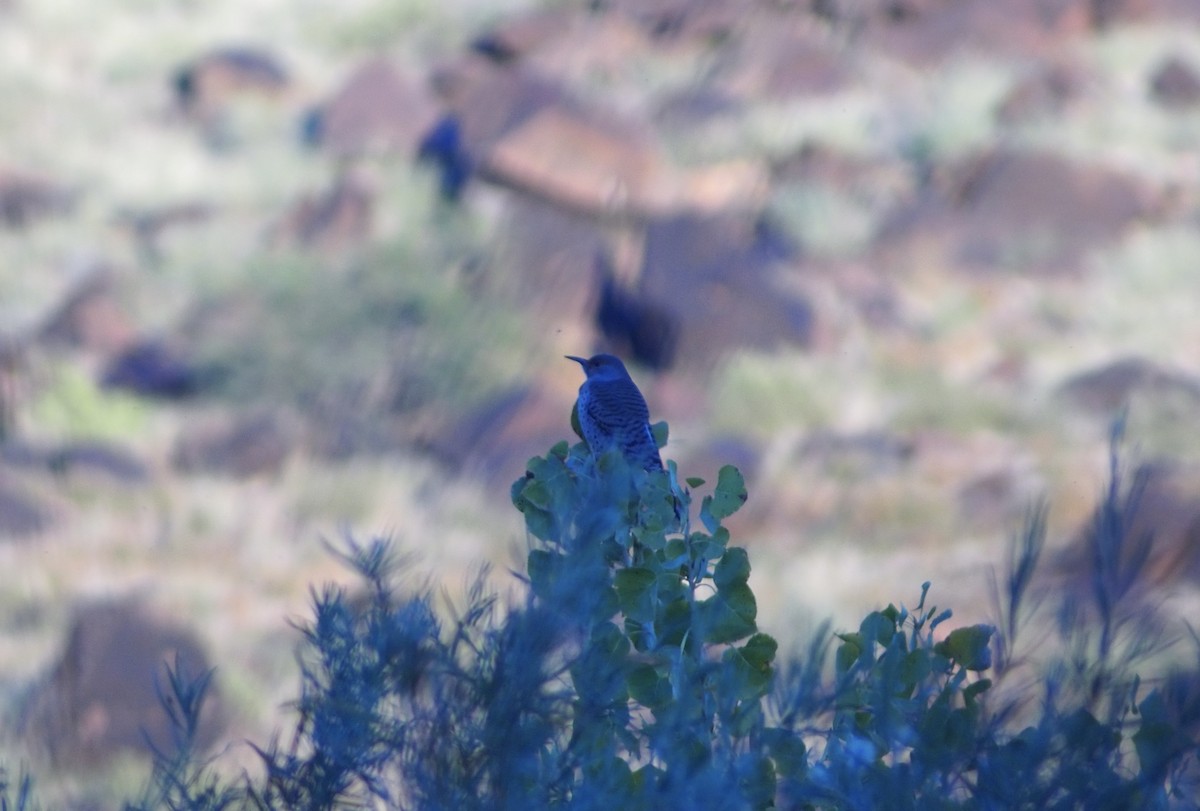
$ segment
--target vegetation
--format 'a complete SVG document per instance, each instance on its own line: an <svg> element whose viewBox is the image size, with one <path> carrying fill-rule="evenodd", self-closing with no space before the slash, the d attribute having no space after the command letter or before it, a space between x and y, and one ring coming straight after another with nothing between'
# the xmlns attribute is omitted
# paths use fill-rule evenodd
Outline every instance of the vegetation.
<svg viewBox="0 0 1200 811"><path fill-rule="evenodd" d="M803 655L781 661L775 638L758 630L749 557L722 524L748 498L740 472L728 465L695 510L700 479L678 480L674 462L662 473L632 469L615 453L593 461L584 445L563 443L531 462L511 491L533 541L519 597L505 601L485 587L484 571L451 621L440 616L430 589L401 597L395 579L408 562L381 539L339 553L360 575L366 590L354 596L332 587L313 594L313 619L303 627L303 680L291 736L257 749L265 774L229 782L212 773L191 745L209 676L191 684L173 674L163 701L178 730L175 751L159 753L152 785L128 809L531 808L1081 809L1196 808L1199 701L1184 675L1147 688L1132 671L1164 644L1145 609L1129 605L1150 545L1126 540L1126 522L1137 508L1138 482L1127 483L1116 452L1090 540L1094 585L1087 601L1061 600L1066 657L1033 663L1016 644L1026 623L1045 532L1045 510L1034 510L998 583L999 624L945 629L952 613L930 604L927 582L914 609L892 606L869 614L855 631L817 634ZM13 785L0 781L0 808L35 808L27 777Z"/></svg>

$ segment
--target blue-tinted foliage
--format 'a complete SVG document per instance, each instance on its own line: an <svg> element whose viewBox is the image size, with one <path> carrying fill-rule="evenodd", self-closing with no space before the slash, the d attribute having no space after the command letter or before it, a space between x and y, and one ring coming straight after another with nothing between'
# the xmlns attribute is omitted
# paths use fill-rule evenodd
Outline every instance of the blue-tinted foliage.
<svg viewBox="0 0 1200 811"><path fill-rule="evenodd" d="M1181 809L1197 808L1197 729L1200 725L1199 667L1147 688L1133 673L1157 624L1127 604L1147 553L1141 540L1130 550L1121 528L1137 507L1138 487L1126 487L1116 454L1091 541L1095 585L1082 596L1036 594L1033 584L1044 544L1045 508L1034 509L997 582L998 624L950 627L951 612L931 604L926 582L913 609L890 605L867 615L856 629L815 635L802 655L779 660L777 640L758 629L749 555L720 523L747 499L741 474L727 466L693 515L692 493L680 484L673 462L666 471L631 470L616 454L593 460L583 445L558 444L512 486L512 502L524 514L531 541L523 598L503 602L478 578L457 610L438 612L429 590L401 595L393 580L404 566L383 540L341 551L365 587L353 597L337 588L314 592L312 618L303 627L303 676L293 730L259 749L266 775L223 784L196 757L191 743L205 683L171 677L167 702L180 732L175 753L160 753L153 783L133 809L621 809ZM1029 616L1044 609L1071 619L1061 660L1027 664L1016 641ZM0 779L0 808L33 808L25 781L13 789Z"/></svg>

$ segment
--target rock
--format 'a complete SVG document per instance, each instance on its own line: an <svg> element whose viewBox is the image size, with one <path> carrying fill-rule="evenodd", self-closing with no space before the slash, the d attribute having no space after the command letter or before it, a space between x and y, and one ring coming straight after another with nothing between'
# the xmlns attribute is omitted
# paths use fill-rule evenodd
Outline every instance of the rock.
<svg viewBox="0 0 1200 811"><path fill-rule="evenodd" d="M1124 499L1119 538L1107 537L1104 546L1117 556L1118 568L1128 574L1141 573L1128 584L1135 593L1150 597L1156 587L1187 582L1200 583L1200 468L1164 460L1140 464L1127 479L1130 494ZM1070 545L1058 555L1054 568L1080 590L1090 589L1097 574L1093 539L1100 525L1096 515L1077 530ZM1135 564L1143 554L1146 560L1139 570Z"/></svg>
<svg viewBox="0 0 1200 811"><path fill-rule="evenodd" d="M677 350L680 325L678 317L663 303L650 299L636 289L629 289L617 279L607 254L597 255L597 281L599 291L595 314L596 324L606 343L604 350L632 360L654 371L665 371L673 364Z"/></svg>
<svg viewBox="0 0 1200 811"><path fill-rule="evenodd" d="M909 163L892 158L870 157L849 152L819 140L806 140L799 149L777 161L772 168L772 176L776 189L791 184L826 187L866 198L913 200L917 190L917 173Z"/></svg>
<svg viewBox="0 0 1200 811"><path fill-rule="evenodd" d="M578 108L556 84L527 69L499 67L492 61L470 56L435 72L434 83L445 103L444 109L431 124L424 129L418 140L418 158L435 164L439 168L441 193L447 200L458 201L469 179L480 167L498 142L546 107L558 105L573 111Z"/></svg>
<svg viewBox="0 0 1200 811"><path fill-rule="evenodd" d="M111 271L107 267L99 266L85 273L68 291L61 301L45 319L37 334L39 340L49 345L67 346L95 350L108 354L122 352L136 342L136 328L119 303L115 294Z"/></svg>
<svg viewBox="0 0 1200 811"><path fill-rule="evenodd" d="M498 486L507 485L520 475L527 460L533 456L543 454L559 440L577 441L569 427L571 399L554 395L539 385L515 387L497 394L465 413L450 420L426 442L426 450L456 470L476 475Z"/></svg>
<svg viewBox="0 0 1200 811"><path fill-rule="evenodd" d="M226 419L215 419L199 425L190 425L177 440L173 456L175 467L185 472L219 473L241 478L264 474L271 475L278 474L295 446L295 428L279 415L271 412L258 412Z"/></svg>
<svg viewBox="0 0 1200 811"><path fill-rule="evenodd" d="M987 471L973 477L960 488L957 494L958 510L961 523L972 531L983 531L989 529L1012 529L1020 526L1024 517L1028 515L1032 505L1036 504L1038 495L1031 483L1010 468Z"/></svg>
<svg viewBox="0 0 1200 811"><path fill-rule="evenodd" d="M462 148L474 164L479 164L499 140L515 130L547 107L557 107L565 116L582 115L583 107L566 93L560 84L532 70L518 66L504 67L478 57L466 57L440 69L433 76L434 84L444 103L443 115L454 115L459 123Z"/></svg>
<svg viewBox="0 0 1200 811"><path fill-rule="evenodd" d="M21 733L33 746L43 748L57 767L98 767L110 762L121 753L133 753L149 759L153 747L165 752L174 752L173 732L159 695L168 689L166 666L176 667L189 681L209 671L210 664L197 634L180 624L163 619L133 600L124 600L81 606L77 609L61 656L44 682L36 688L21 718ZM196 744L199 756L222 735L228 720L219 691L210 689L201 714Z"/></svg>
<svg viewBox="0 0 1200 811"><path fill-rule="evenodd" d="M0 225L13 229L23 228L41 219L65 213L70 209L75 195L46 177L22 170L0 167Z"/></svg>
<svg viewBox="0 0 1200 811"><path fill-rule="evenodd" d="M0 336L0 447L15 434L17 426L17 413L19 405L28 395L27 381L28 377L27 341Z"/></svg>
<svg viewBox="0 0 1200 811"><path fill-rule="evenodd" d="M1173 21L1177 22L1200 21L1200 7L1192 0L1089 0L1088 4L1092 25L1097 30L1103 31L1119 25L1152 23L1156 21Z"/></svg>
<svg viewBox="0 0 1200 811"><path fill-rule="evenodd" d="M525 56L543 46L563 39L583 17L571 4L538 9L506 18L474 39L471 44L473 50L499 63L509 63Z"/></svg>
<svg viewBox="0 0 1200 811"><path fill-rule="evenodd" d="M735 119L744 108L744 104L728 94L710 86L702 86L683 90L665 95L659 105L654 117L657 124L663 129L684 135L715 120L728 119Z"/></svg>
<svg viewBox="0 0 1200 811"><path fill-rule="evenodd" d="M177 399L194 394L200 390L200 374L180 352L159 339L143 339L125 349L110 361L101 378L104 387L124 389L143 396Z"/></svg>
<svg viewBox="0 0 1200 811"><path fill-rule="evenodd" d="M1082 92L1084 78L1079 71L1062 64L1053 64L1042 68L1017 82L998 104L995 113L997 122L1007 125L1016 125L1043 118L1058 117Z"/></svg>
<svg viewBox="0 0 1200 811"><path fill-rule="evenodd" d="M682 454L682 460L679 464L680 478L697 477L705 479L706 483L700 490L704 491L715 486L721 467L727 464L734 464L748 481L752 481L758 474L762 461L762 454L758 449L744 439L736 436L720 435L707 440L698 447L691 448ZM674 458L677 452L669 442L664 452L664 461L669 457ZM699 500L693 503L698 506Z"/></svg>
<svg viewBox="0 0 1200 811"><path fill-rule="evenodd" d="M865 11L855 11L858 5L847 0L838 0L834 3L844 19L858 18L857 23L863 29L861 45L869 51L881 51L915 64L928 65L943 62L956 55L985 53L998 54L1051 54L1059 51L1065 38L1084 35L1092 24L1087 0L1008 0L1002 4L986 0L879 0L865 4Z"/></svg>
<svg viewBox="0 0 1200 811"><path fill-rule="evenodd" d="M1200 106L1200 69L1177 55L1167 58L1155 71L1150 81L1150 95L1155 101L1164 106L1172 108L1189 108Z"/></svg>
<svg viewBox="0 0 1200 811"><path fill-rule="evenodd" d="M187 113L201 119L217 114L238 95L250 93L272 96L282 92L291 84L288 74L274 55L262 50L242 47L229 47L218 49L199 57L177 69L172 78L172 82L178 105Z"/></svg>
<svg viewBox="0 0 1200 811"><path fill-rule="evenodd" d="M149 480L150 474L148 467L134 455L120 446L97 440L82 440L59 446L46 447L14 441L0 444L0 462L12 467L35 470L65 476L96 474L123 484L140 484Z"/></svg>
<svg viewBox="0 0 1200 811"><path fill-rule="evenodd" d="M361 64L345 81L340 89L326 102L310 114L305 126L308 141L340 157L380 153L411 154L416 148L421 136L435 121L438 114L432 95L386 59L376 58Z"/></svg>
<svg viewBox="0 0 1200 811"><path fill-rule="evenodd" d="M24 489L8 478L0 477L0 539L23 539L42 533L52 523L52 513Z"/></svg>
<svg viewBox="0 0 1200 811"><path fill-rule="evenodd" d="M368 241L371 233L375 196L374 184L359 172L345 171L329 189L319 194L304 195L294 204L274 231L274 241L278 244L290 244L326 251L340 251L359 246Z"/></svg>
<svg viewBox="0 0 1200 811"><path fill-rule="evenodd" d="M1076 272L1089 252L1119 239L1126 229L1155 212L1161 196L1140 179L1104 166L1077 164L1050 153L993 149L973 156L937 173L912 204L906 204L886 219L876 242L880 262L895 263L894 252L916 251L927 265L935 255L950 267L979 271Z"/></svg>
<svg viewBox="0 0 1200 811"><path fill-rule="evenodd" d="M746 0L608 0L604 5L612 11L632 19L652 37L661 43L674 45L681 41L718 42L730 36L751 13L761 9Z"/></svg>
<svg viewBox="0 0 1200 811"><path fill-rule="evenodd" d="M765 166L753 160L737 160L685 169L672 165L648 127L605 110L591 109L575 100L557 84L528 69L505 68L478 59L464 60L442 73L438 80L447 101L445 116L421 138L421 156L437 161L441 169L443 194L452 200L460 196L465 177L475 172L487 180L591 218L667 216L687 211L716 212L731 208L758 210L764 203L768 183Z"/></svg>
<svg viewBox="0 0 1200 811"><path fill-rule="evenodd" d="M589 219L531 197L516 197L509 204L504 237L506 265L519 270L512 280L512 298L528 316L568 331L563 346L586 347L593 336L590 330L594 308L594 258L608 250L608 239L600 225Z"/></svg>
<svg viewBox="0 0 1200 811"><path fill-rule="evenodd" d="M780 18L772 15L739 26L731 44L723 50L713 81L719 89L733 98L764 99L788 99L832 94L847 88L853 78L844 47L839 47L832 38L812 25L798 25L794 14Z"/></svg>
<svg viewBox="0 0 1200 811"><path fill-rule="evenodd" d="M664 44L648 35L641 26L624 14L594 5L586 13L579 4L566 4L559 8L570 11L562 16L561 29L554 34L529 45L519 58L521 64L545 76L552 76L568 87L595 86L597 82L619 84L628 78L631 66L663 55Z"/></svg>
<svg viewBox="0 0 1200 811"><path fill-rule="evenodd" d="M805 296L787 287L783 269L782 242L773 238L771 228L760 219L732 216L685 215L649 222L638 288L647 299L661 303L680 326L678 363L706 369L724 353L743 347L768 349L785 344L806 346L814 336L815 312Z"/></svg>
<svg viewBox="0 0 1200 811"><path fill-rule="evenodd" d="M653 139L635 128L614 126L597 115L581 116L556 106L547 106L500 140L480 160L480 173L498 184L538 196L548 202L596 218L669 216L686 212L715 213L731 209L756 210L762 207L768 182L765 167L752 160L735 160L682 170L670 163Z"/></svg>
<svg viewBox="0 0 1200 811"><path fill-rule="evenodd" d="M575 114L560 106L548 106L535 113L496 142L480 161L481 172L494 182L536 195L554 204L592 216L603 217L630 211L641 213L661 210L670 205L676 192L675 178L664 156L647 136Z"/></svg>
<svg viewBox="0 0 1200 811"><path fill-rule="evenodd" d="M847 434L823 430L812 433L798 448L798 459L804 462L814 464L823 469L835 470L842 474L853 470L855 475L885 476L894 475L904 470L912 460L916 451L914 442L910 439L878 431Z"/></svg>
<svg viewBox="0 0 1200 811"><path fill-rule="evenodd" d="M150 477L149 467L137 457L122 447L100 441L82 440L54 449L49 458L50 470L70 475L81 474L85 475L98 474L125 484L139 484L147 482Z"/></svg>
<svg viewBox="0 0 1200 811"><path fill-rule="evenodd" d="M677 214L720 215L738 214L759 215L765 207L769 196L770 184L767 167L761 161L748 159L732 159L715 163L674 170L676 191L670 199L672 203L659 214L666 217Z"/></svg>
<svg viewBox="0 0 1200 811"><path fill-rule="evenodd" d="M214 207L200 202L185 202L176 204L143 209L126 208L118 211L114 219L115 223L128 231L142 256L151 263L159 262L163 259L161 243L164 232L183 226L203 223L212 219L215 213Z"/></svg>
<svg viewBox="0 0 1200 811"><path fill-rule="evenodd" d="M1144 394L1156 399L1177 395L1200 405L1200 380L1182 373L1171 371L1143 358L1132 357L1117 360L1094 369L1071 376L1058 387L1058 394L1067 399L1083 410L1106 417L1121 411L1135 395Z"/></svg>

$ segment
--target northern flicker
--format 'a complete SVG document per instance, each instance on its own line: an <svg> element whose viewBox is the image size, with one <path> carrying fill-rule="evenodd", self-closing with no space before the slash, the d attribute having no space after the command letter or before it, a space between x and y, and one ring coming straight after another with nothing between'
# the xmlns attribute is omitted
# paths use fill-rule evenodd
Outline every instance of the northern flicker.
<svg viewBox="0 0 1200 811"><path fill-rule="evenodd" d="M578 422L585 440L594 457L613 447L618 447L629 464L639 466L648 471L663 471L663 465L649 425L649 411L644 398L619 358L606 354L599 354L587 359L574 356L565 356L581 365L587 377L579 390L577 409Z"/></svg>

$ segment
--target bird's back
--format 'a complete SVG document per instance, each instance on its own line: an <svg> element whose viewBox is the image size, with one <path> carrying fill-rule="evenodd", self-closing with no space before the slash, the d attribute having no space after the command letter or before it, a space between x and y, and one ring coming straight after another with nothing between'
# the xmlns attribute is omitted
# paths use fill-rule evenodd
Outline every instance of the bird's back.
<svg viewBox="0 0 1200 811"><path fill-rule="evenodd" d="M645 399L620 360L614 356L602 354L587 359L574 356L566 356L581 365L587 377L579 391L577 414L581 432L593 455L597 456L616 446L629 463L638 465L649 471L662 470L663 466L649 424L649 412Z"/></svg>
<svg viewBox="0 0 1200 811"><path fill-rule="evenodd" d="M591 381L585 384L580 397L581 425L590 448L597 454L617 445L629 461L649 470L662 470L662 464L649 424L649 411L644 399L634 383L626 379L609 381Z"/></svg>

